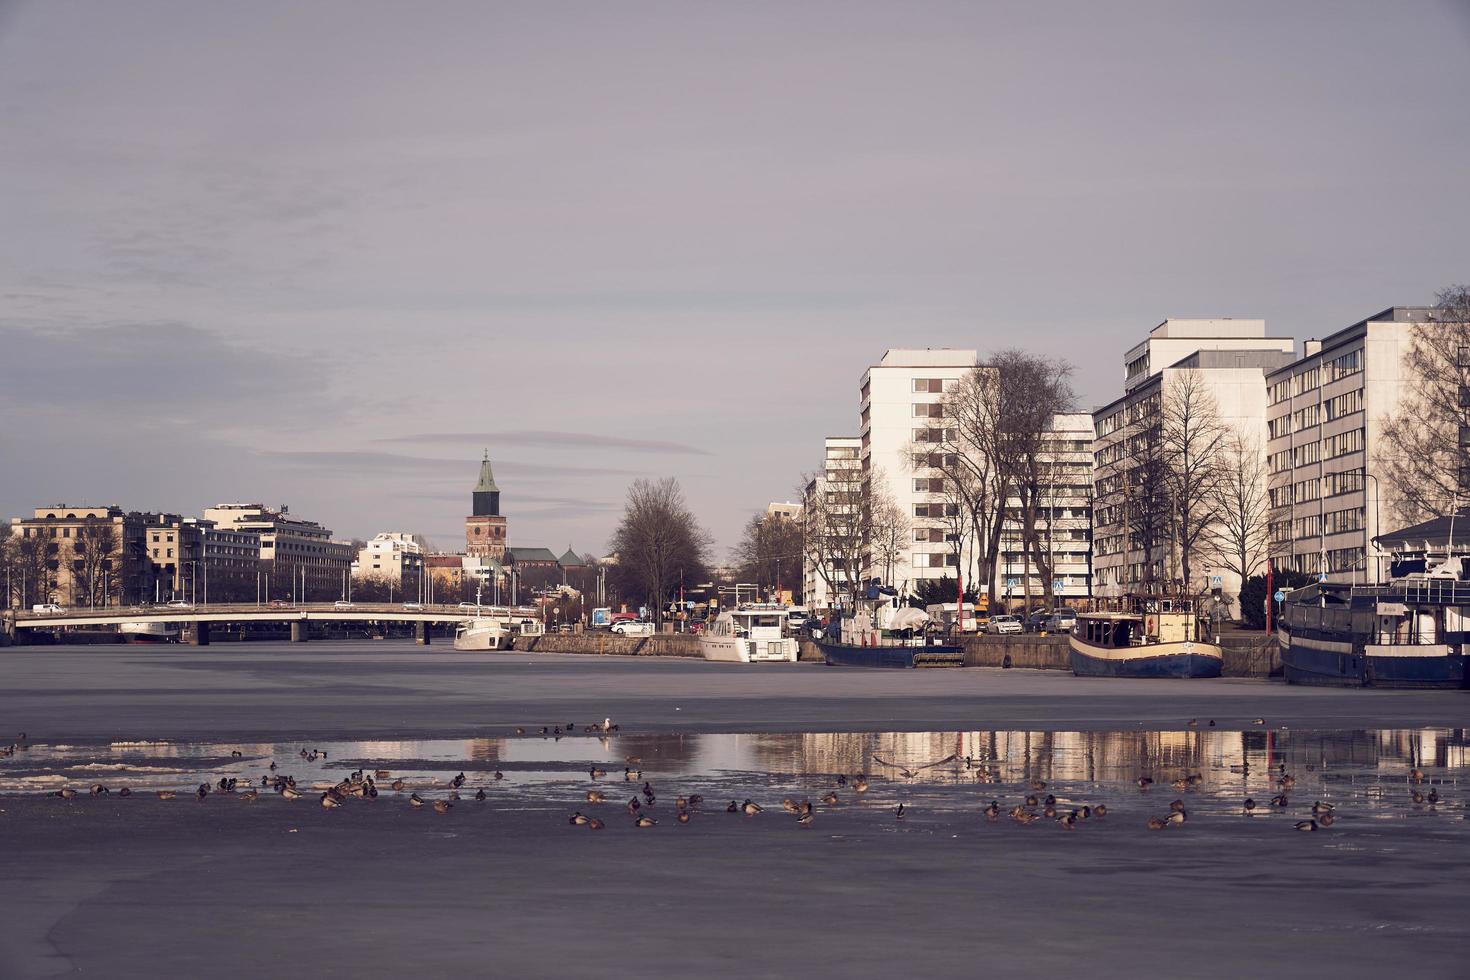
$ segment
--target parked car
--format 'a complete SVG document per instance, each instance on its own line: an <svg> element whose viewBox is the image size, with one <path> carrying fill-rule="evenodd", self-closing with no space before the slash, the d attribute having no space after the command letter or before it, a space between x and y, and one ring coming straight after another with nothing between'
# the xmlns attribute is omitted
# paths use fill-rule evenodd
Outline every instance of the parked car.
<svg viewBox="0 0 1470 980"><path fill-rule="evenodd" d="M339 600L334 603L334 609L355 609L355 604L347 600Z"/></svg>
<svg viewBox="0 0 1470 980"><path fill-rule="evenodd" d="M44 614L55 613L60 613L65 611L64 607L55 603L34 604L32 608L33 613L40 613Z"/></svg>
<svg viewBox="0 0 1470 980"><path fill-rule="evenodd" d="M402 603L402 609L406 611L422 611L424 607L422 603L414 601L410 601Z"/></svg>
<svg viewBox="0 0 1470 980"><path fill-rule="evenodd" d="M653 622L634 619L624 619L612 624L611 631L616 634L627 636L651 636L655 632Z"/></svg>
<svg viewBox="0 0 1470 980"><path fill-rule="evenodd" d="M481 607L478 604L469 602L461 602L458 606L459 610L476 611Z"/></svg>
<svg viewBox="0 0 1470 980"><path fill-rule="evenodd" d="M1011 615L998 615L990 618L985 631L990 634L1019 634L1023 632L1023 625L1018 617Z"/></svg>
<svg viewBox="0 0 1470 980"><path fill-rule="evenodd" d="M562 623L557 626L557 632L563 634L570 634L574 632L574 626L570 623Z"/></svg>
<svg viewBox="0 0 1470 980"><path fill-rule="evenodd" d="M185 609L190 609L194 608L194 604L187 600L179 599L169 601L166 608Z"/></svg>
<svg viewBox="0 0 1470 980"><path fill-rule="evenodd" d="M1062 633L1071 632L1077 621L1077 617L1075 611L1069 608L1055 610L1046 622L1046 630L1050 633Z"/></svg>
<svg viewBox="0 0 1470 980"><path fill-rule="evenodd" d="M291 601L280 599L271 599L268 604L269 608L288 608L292 606Z"/></svg>
<svg viewBox="0 0 1470 980"><path fill-rule="evenodd" d="M1024 621L1024 631L1030 633L1039 632L1051 614L1050 610L1042 608L1033 611L1027 615Z"/></svg>

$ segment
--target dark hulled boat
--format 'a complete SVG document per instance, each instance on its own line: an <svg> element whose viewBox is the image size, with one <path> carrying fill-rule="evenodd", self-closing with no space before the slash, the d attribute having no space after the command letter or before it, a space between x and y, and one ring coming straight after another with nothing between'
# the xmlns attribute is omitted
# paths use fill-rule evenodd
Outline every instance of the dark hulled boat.
<svg viewBox="0 0 1470 980"><path fill-rule="evenodd" d="M837 666L883 668L958 667L964 666L964 649L960 644L944 642L932 633L930 616L922 610L901 606L894 590L874 588L859 602L856 609L828 627L836 636L823 635L815 640L827 665Z"/></svg>

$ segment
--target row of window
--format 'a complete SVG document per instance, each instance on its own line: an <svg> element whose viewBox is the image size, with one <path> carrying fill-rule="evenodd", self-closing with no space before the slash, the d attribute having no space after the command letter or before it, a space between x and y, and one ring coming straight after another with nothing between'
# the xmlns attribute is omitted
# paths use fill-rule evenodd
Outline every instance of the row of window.
<svg viewBox="0 0 1470 980"><path fill-rule="evenodd" d="M912 416L916 418L928 418L939 419L944 417L943 404L939 402L931 403L914 403L912 406Z"/></svg>
<svg viewBox="0 0 1470 980"><path fill-rule="evenodd" d="M917 443L926 443L941 444L947 441L952 443L958 440L958 430L954 428L914 428L912 432L913 441Z"/></svg>
<svg viewBox="0 0 1470 980"><path fill-rule="evenodd" d="M1269 454L1267 458L1268 473L1277 474L1295 468L1316 463L1324 459L1332 459L1365 449L1364 430L1359 428L1294 447Z"/></svg>
<svg viewBox="0 0 1470 980"><path fill-rule="evenodd" d="M941 393L954 391L958 383L958 379L950 378L945 379L937 378L915 378L912 383L912 392L917 393Z"/></svg>

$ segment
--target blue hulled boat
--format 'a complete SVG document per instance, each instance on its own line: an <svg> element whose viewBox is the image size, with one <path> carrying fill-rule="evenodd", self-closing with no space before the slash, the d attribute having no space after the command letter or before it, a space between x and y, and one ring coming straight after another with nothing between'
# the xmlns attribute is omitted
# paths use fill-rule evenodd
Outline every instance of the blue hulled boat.
<svg viewBox="0 0 1470 980"><path fill-rule="evenodd" d="M933 632L931 619L925 611L901 605L899 598L893 590L874 586L858 603L857 607L827 629L837 635L823 635L815 638L827 665L836 666L882 668L959 667L964 666L964 650L962 645L942 642Z"/></svg>
<svg viewBox="0 0 1470 980"><path fill-rule="evenodd" d="M1119 610L1081 613L1069 638L1070 661L1075 675L1138 678L1212 678L1221 676L1223 661L1222 648L1206 639L1190 599L1149 596L1127 596Z"/></svg>

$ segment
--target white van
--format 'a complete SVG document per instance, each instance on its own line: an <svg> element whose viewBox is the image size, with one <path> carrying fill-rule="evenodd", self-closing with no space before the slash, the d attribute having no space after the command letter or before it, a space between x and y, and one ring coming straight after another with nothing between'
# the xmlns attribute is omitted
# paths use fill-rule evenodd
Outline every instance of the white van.
<svg viewBox="0 0 1470 980"><path fill-rule="evenodd" d="M34 604L32 608L33 613L47 614L50 613L60 613L65 612L64 606L54 603Z"/></svg>

